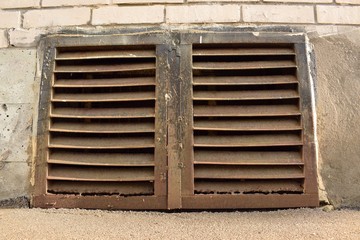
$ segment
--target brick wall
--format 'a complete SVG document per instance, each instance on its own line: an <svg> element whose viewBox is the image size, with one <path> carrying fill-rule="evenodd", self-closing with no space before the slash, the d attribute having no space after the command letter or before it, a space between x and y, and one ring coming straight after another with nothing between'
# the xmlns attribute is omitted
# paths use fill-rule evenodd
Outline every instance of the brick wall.
<svg viewBox="0 0 360 240"><path fill-rule="evenodd" d="M185 24L221 23L232 24L282 24L323 25L360 26L360 0L241 0L219 0L215 1L207 0L8 0L0 2L0 48L12 46L28 46L34 43L38 36L52 28L77 26L86 27L130 24L134 25Z"/></svg>

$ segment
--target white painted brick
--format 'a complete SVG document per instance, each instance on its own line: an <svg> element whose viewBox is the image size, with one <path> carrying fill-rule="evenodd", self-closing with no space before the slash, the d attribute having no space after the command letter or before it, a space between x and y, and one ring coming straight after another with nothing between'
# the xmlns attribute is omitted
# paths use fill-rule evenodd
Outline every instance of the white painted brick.
<svg viewBox="0 0 360 240"><path fill-rule="evenodd" d="M19 11L0 11L0 28L13 28L20 27L21 16Z"/></svg>
<svg viewBox="0 0 360 240"><path fill-rule="evenodd" d="M0 48L5 48L9 46L9 43L7 38L7 34L5 30L0 30Z"/></svg>
<svg viewBox="0 0 360 240"><path fill-rule="evenodd" d="M317 18L319 23L324 23L343 24L360 24L360 6L317 6Z"/></svg>
<svg viewBox="0 0 360 240"><path fill-rule="evenodd" d="M142 3L146 4L153 3L182 3L185 1L181 0L113 0L112 3L117 4L135 4Z"/></svg>
<svg viewBox="0 0 360 240"><path fill-rule="evenodd" d="M156 6L137 6L121 7L115 6L103 7L93 10L92 23L94 25L100 25L105 24L103 25L114 24L125 24L148 23L160 23L164 21L164 6L154 5Z"/></svg>
<svg viewBox="0 0 360 240"><path fill-rule="evenodd" d="M246 5L242 7L243 14L243 18L245 22L257 22L288 23L313 23L315 20L314 15L314 11L312 6L290 5L289 6L283 5Z"/></svg>
<svg viewBox="0 0 360 240"><path fill-rule="evenodd" d="M355 4L360 5L360 0L336 0L336 3L345 4Z"/></svg>
<svg viewBox="0 0 360 240"><path fill-rule="evenodd" d="M220 23L225 22L240 22L240 5L193 5L187 6L181 5L183 6L166 6L166 22L173 23L197 23L216 22Z"/></svg>
<svg viewBox="0 0 360 240"><path fill-rule="evenodd" d="M53 26L64 26L83 25L87 24L90 20L91 12L90 8L67 8L65 9L49 9L35 10L31 10L25 13L23 22L24 28L50 27Z"/></svg>
<svg viewBox="0 0 360 240"><path fill-rule="evenodd" d="M332 0L262 0L265 2L273 2L290 3L331 3L334 1Z"/></svg>
<svg viewBox="0 0 360 240"><path fill-rule="evenodd" d="M40 5L40 0L0 0L0 8L4 9L19 8L26 8L39 7Z"/></svg>
<svg viewBox="0 0 360 240"><path fill-rule="evenodd" d="M204 2L208 3L215 2L237 2L235 3L242 2L259 2L259 0L188 0L188 2Z"/></svg>
<svg viewBox="0 0 360 240"><path fill-rule="evenodd" d="M36 46L40 38L40 34L46 33L42 30L38 29L10 29L9 32L9 40L11 45L17 47L32 47Z"/></svg>
<svg viewBox="0 0 360 240"><path fill-rule="evenodd" d="M63 6L79 6L92 5L109 4L111 0L42 0L42 6L44 7Z"/></svg>

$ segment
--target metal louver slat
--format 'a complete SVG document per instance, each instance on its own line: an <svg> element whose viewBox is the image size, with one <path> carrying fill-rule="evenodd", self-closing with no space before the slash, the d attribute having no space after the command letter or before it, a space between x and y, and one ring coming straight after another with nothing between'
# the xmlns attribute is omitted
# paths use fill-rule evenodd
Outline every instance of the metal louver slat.
<svg viewBox="0 0 360 240"><path fill-rule="evenodd" d="M243 147L266 146L289 146L296 145L294 146L302 145L301 137L297 134L273 134L241 135L236 133L233 135L224 135L226 136L218 135L206 135L202 136L202 135L195 136L194 141L194 146L197 147Z"/></svg>
<svg viewBox="0 0 360 240"><path fill-rule="evenodd" d="M126 148L124 149L135 148L150 148L154 147L153 137L117 137L119 138L113 137L102 138L98 137L97 138L81 137L55 137L51 139L49 146L51 148L73 148L78 149L76 148L85 149L119 149Z"/></svg>
<svg viewBox="0 0 360 240"><path fill-rule="evenodd" d="M292 181L279 179L277 180L260 180L238 181L233 181L229 182L227 181L212 181L214 182L199 181L195 183L195 192L200 194L202 193L206 193L210 192L222 194L223 193L228 193L239 194L244 193L248 194L279 192L302 192L303 188L301 182L297 180L290 180Z"/></svg>
<svg viewBox="0 0 360 240"><path fill-rule="evenodd" d="M204 149L196 149L194 157L194 163L196 164L233 165L303 165L301 154L297 151L266 151L262 150L254 151L256 150L248 151L241 150L229 151L225 150L221 151L210 150Z"/></svg>
<svg viewBox="0 0 360 240"><path fill-rule="evenodd" d="M193 51L193 55L196 56L254 56L259 55L263 56L270 55L294 55L295 53L293 49L289 48L226 48L222 49L216 48L212 49L210 48L208 49L194 49Z"/></svg>
<svg viewBox="0 0 360 240"><path fill-rule="evenodd" d="M74 79L58 80L54 83L54 87L73 88L79 88L104 87L118 87L141 86L150 86L155 85L155 83L154 78L148 77L140 77L134 78L136 77L132 78L125 78L103 79Z"/></svg>
<svg viewBox="0 0 360 240"><path fill-rule="evenodd" d="M227 77L219 76L194 76L193 81L193 86L202 85L208 86L213 85L261 85L284 84L293 84L298 82L295 76L287 75L271 75L269 76L225 76Z"/></svg>
<svg viewBox="0 0 360 240"><path fill-rule="evenodd" d="M155 100L155 93L153 92L122 92L118 93L93 93L79 94L75 93L73 94L69 94L63 93L55 94L52 100L54 102L109 102L130 101L153 100Z"/></svg>
<svg viewBox="0 0 360 240"><path fill-rule="evenodd" d="M301 114L297 106L293 105L257 105L245 106L247 105L241 106L237 105L231 106L225 105L219 106L221 105L210 106L198 105L194 105L194 116L197 117L238 117L245 116L243 117L254 116L295 116Z"/></svg>
<svg viewBox="0 0 360 240"><path fill-rule="evenodd" d="M48 161L49 163L58 164L78 165L95 166L154 166L154 158L153 154L149 153L111 153L93 154L89 153L69 152L55 152L50 155Z"/></svg>
<svg viewBox="0 0 360 240"><path fill-rule="evenodd" d="M292 61L284 60L282 61L261 61L239 62L194 62L194 69L197 70L236 70L257 69L288 68L295 68L296 66L294 62Z"/></svg>
<svg viewBox="0 0 360 240"><path fill-rule="evenodd" d="M195 168L195 179L257 179L291 179L304 178L304 176L301 167L297 166L215 166L211 165L207 166L206 165L202 165Z"/></svg>
<svg viewBox="0 0 360 240"><path fill-rule="evenodd" d="M53 123L49 131L56 132L62 132L85 133L140 133L144 132L146 133L155 131L154 127L155 127L153 123L135 123L137 122L131 123L85 123L62 122L58 123Z"/></svg>
<svg viewBox="0 0 360 240"><path fill-rule="evenodd" d="M237 195L257 193L271 194L276 193L292 193L299 194L303 193L304 167L301 151L303 144L301 118L299 103L298 81L294 72L297 67L295 61L295 50L291 47L285 48L260 44L245 48L222 44L216 44L208 45L204 44L193 46L193 139L194 191L195 197L201 195Z"/></svg>
<svg viewBox="0 0 360 240"><path fill-rule="evenodd" d="M198 91L194 92L193 100L256 100L279 99L293 99L299 97L298 93L294 90L266 90L268 91L260 90L249 90L247 91Z"/></svg>
<svg viewBox="0 0 360 240"><path fill-rule="evenodd" d="M62 52L58 53L56 57L56 60L68 60L89 59L101 59L122 58L155 58L155 56L154 51L150 50L137 50L133 49L135 50L110 50L88 51L80 51Z"/></svg>
<svg viewBox="0 0 360 240"><path fill-rule="evenodd" d="M200 118L195 121L194 126L194 130L203 130L226 131L272 131L301 130L301 126L299 120L292 118L270 118L266 119L264 118L260 118L238 119L236 122L231 119L213 119L209 120Z"/></svg>
<svg viewBox="0 0 360 240"><path fill-rule="evenodd" d="M70 65L56 66L54 72L59 73L83 73L102 72L113 72L130 71L151 70L155 70L155 66L156 67L154 63L125 63L127 64L101 65L80 65L76 66Z"/></svg>
<svg viewBox="0 0 360 240"><path fill-rule="evenodd" d="M103 194L106 193L110 195L123 195L128 196L141 194L142 195L153 195L153 184L150 182L98 182L76 181L58 181L54 180L49 182L48 191L55 194L63 194L64 192L69 193L75 194L79 193L91 195Z"/></svg>
<svg viewBox="0 0 360 240"><path fill-rule="evenodd" d="M144 118L155 117L155 113L153 108L54 108L51 113L51 117L66 118L97 118L101 119L112 118L116 119L119 118L123 119L124 118Z"/></svg>
<svg viewBox="0 0 360 240"><path fill-rule="evenodd" d="M153 171L151 167L124 167L120 168L110 167L95 167L85 166L87 167L79 166L65 166L53 165L49 170L48 180L53 180L76 181L104 181L108 182L121 181L154 181Z"/></svg>

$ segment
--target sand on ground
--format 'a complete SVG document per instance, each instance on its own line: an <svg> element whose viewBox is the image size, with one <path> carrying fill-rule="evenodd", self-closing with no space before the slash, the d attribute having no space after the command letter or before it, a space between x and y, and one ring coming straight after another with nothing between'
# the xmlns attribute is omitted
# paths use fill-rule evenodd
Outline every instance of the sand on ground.
<svg viewBox="0 0 360 240"><path fill-rule="evenodd" d="M52 209L48 210L42 209L0 209L0 239L33 239L37 240L46 239L167 239L277 239L349 239L360 240L360 210L338 210L327 212L317 209L298 209L269 211L200 212L188 212L176 213L154 212L112 211L69 209Z"/></svg>

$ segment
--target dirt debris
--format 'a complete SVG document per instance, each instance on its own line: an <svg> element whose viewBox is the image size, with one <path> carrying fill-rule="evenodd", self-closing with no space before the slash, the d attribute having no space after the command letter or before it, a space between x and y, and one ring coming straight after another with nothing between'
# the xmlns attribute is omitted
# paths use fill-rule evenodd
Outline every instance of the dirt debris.
<svg viewBox="0 0 360 240"><path fill-rule="evenodd" d="M336 210L329 212L325 212L320 209L297 209L291 210L240 212L202 212L180 213L118 211L83 210L75 209L46 210L42 209L0 209L0 239L121 239L257 239L360 239L360 210Z"/></svg>

